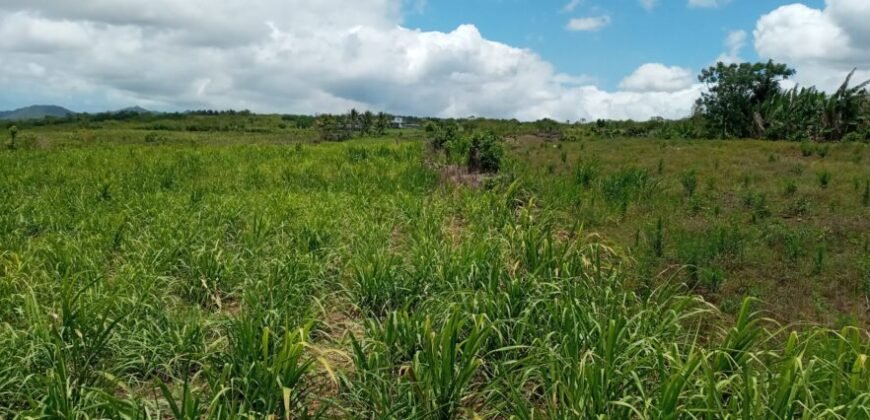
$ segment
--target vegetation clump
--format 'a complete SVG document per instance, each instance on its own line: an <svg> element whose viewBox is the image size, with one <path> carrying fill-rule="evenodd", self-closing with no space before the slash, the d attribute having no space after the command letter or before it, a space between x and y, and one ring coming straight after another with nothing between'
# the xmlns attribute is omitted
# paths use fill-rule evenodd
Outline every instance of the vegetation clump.
<svg viewBox="0 0 870 420"><path fill-rule="evenodd" d="M16 145L16 140L19 130L17 126L13 125L8 128L8 130L10 138L10 149L14 149Z"/></svg>
<svg viewBox="0 0 870 420"><path fill-rule="evenodd" d="M491 173L498 172L501 167L501 163L503 154L503 150L497 137L491 133L477 133L471 136L468 152L468 158L467 165L470 171Z"/></svg>

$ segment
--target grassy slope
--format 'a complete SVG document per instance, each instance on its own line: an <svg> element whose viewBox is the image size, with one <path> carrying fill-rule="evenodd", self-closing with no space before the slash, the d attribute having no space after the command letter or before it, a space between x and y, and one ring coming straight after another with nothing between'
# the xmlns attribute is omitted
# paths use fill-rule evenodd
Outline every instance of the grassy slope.
<svg viewBox="0 0 870 420"><path fill-rule="evenodd" d="M266 133L259 145L233 145L236 134L203 136L208 144L189 142L190 133L168 133L168 138L147 145L141 132L120 130L36 133L34 143L46 147L0 152L0 269L0 416L171 416L184 417L319 413L328 417L454 418L461 415L572 418L603 414L615 418L737 414L787 417L805 412L809 417L865 416L870 392L866 333L848 329L839 334L824 330L787 337L766 332L764 322L744 308L730 328L719 328L716 310L674 288L636 291L638 263L586 236L591 230L613 234L615 243L634 240L633 228L616 229L643 212L630 202L624 217L605 202L586 208L575 200L598 187L571 187L558 149L522 144L516 153L555 164L552 172L519 166L512 170L527 175L522 185L499 179L484 191L437 184L437 175L423 166L421 144L391 140L360 140L342 144L298 145ZM709 145L673 143L675 162L664 164L662 200L649 205L667 217L666 256L671 254L672 223L686 210L672 175L685 150L714 148ZM644 156L636 165L655 168L654 143L591 143L564 145L568 164L596 148L603 181L611 168L603 150L625 150L625 156ZM738 204L721 210L754 232ZM705 195L707 173L700 166L698 195ZM835 175L829 189L851 198ZM136 137L135 145L111 140L112 134ZM743 258L750 262L756 252L749 236ZM685 226L703 225L705 216L687 217ZM838 163L847 152L834 150L827 159ZM586 231L566 227L588 218ZM611 196L634 197L611 187ZM795 147L765 142L754 147ZM768 200L776 215L776 196ZM83 137L97 141L81 147Z"/></svg>

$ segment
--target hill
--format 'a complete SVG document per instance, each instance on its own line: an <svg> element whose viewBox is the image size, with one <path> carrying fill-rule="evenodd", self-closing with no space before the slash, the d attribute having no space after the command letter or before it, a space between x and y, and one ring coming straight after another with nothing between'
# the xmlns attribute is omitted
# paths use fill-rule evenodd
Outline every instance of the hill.
<svg viewBox="0 0 870 420"><path fill-rule="evenodd" d="M64 117L75 113L74 112L60 106L48 105L36 105L18 109L11 111L0 111L0 120L18 120L41 119L45 117Z"/></svg>
<svg viewBox="0 0 870 420"><path fill-rule="evenodd" d="M139 106L131 106L133 107L129 107L118 110L116 113L122 113L143 114L154 114L155 112L144 108Z"/></svg>

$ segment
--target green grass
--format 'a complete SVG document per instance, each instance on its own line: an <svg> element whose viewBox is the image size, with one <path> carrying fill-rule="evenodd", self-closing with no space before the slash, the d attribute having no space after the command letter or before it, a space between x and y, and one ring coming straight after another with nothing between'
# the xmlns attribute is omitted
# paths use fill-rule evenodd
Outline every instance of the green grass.
<svg viewBox="0 0 870 420"><path fill-rule="evenodd" d="M508 146L515 159L512 171L536 197L538 205L553 210L561 226L582 225L627 249L636 261L625 271L639 282L663 272L670 272L733 315L738 307L730 303L749 297L759 298L772 317L784 322L813 321L836 327L845 315L864 327L870 322L861 277L861 261L867 256L870 239L870 219L865 198L870 171L857 157L870 153L869 145L849 143L825 145L826 157L802 153L806 143L759 141L709 141L620 139L565 142L557 149L553 142L531 139ZM718 251L722 237L739 238L740 253ZM615 179L624 179L630 173L635 181L616 186ZM658 219L664 226L653 234ZM717 284L706 284L704 277L712 278ZM554 175L544 168L555 164Z"/></svg>
<svg viewBox="0 0 870 420"><path fill-rule="evenodd" d="M438 181L440 175L426 166L424 144L396 138L313 144L269 132L248 142L243 134L167 132L165 140L145 142L143 129L109 128L71 134L59 129L30 132L30 145L0 153L0 357L0 417L17 418L433 418L867 418L870 414L870 343L863 328L782 328L759 310L768 308L780 319L828 321L823 314L833 308L864 326L863 314L851 307L867 289L866 168L854 163L854 146L831 146L826 158L802 156L798 144L747 142L600 141L562 144L524 142L511 146L502 172L477 189ZM784 216L793 199L804 197L809 204L800 216ZM831 172L828 188L818 188L817 171ZM784 180L794 180L798 190L784 195ZM821 305L789 312L786 306Z"/></svg>

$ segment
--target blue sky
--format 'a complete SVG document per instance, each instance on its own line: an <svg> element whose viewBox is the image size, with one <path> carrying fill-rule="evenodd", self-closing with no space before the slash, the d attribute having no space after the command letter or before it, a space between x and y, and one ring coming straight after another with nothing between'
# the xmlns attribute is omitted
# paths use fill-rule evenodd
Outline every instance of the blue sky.
<svg viewBox="0 0 870 420"><path fill-rule="evenodd" d="M193 109L249 109L256 112L301 113L345 112L352 108L406 115L449 117L483 116L532 120L547 117L559 120L679 118L687 116L706 87L697 81L697 72L719 59L734 62L772 59L793 66L798 72L794 82L834 90L850 70L858 68L855 80L870 79L870 0L381 0L1 0L0 13L0 110L35 104L57 104L78 111L94 112L136 106L165 111Z"/></svg>
<svg viewBox="0 0 870 420"><path fill-rule="evenodd" d="M643 63L657 62L689 68L696 71L709 65L724 49L724 41L730 31L743 30L751 34L759 17L783 5L797 3L789 0L733 0L719 7L705 8L689 7L685 0L662 0L651 10L645 10L637 0L583 1L571 12L565 11L568 0L430 0L420 13L411 10L406 16L405 25L426 30L449 31L464 23L473 23L487 39L531 49L556 66L560 72L592 76L603 88L614 90L623 78ZM591 32L572 32L564 29L570 18L608 15L612 20L607 27ZM759 59L749 44L741 56L749 61ZM819 0L801 2L811 7L822 8L825 2Z"/></svg>

